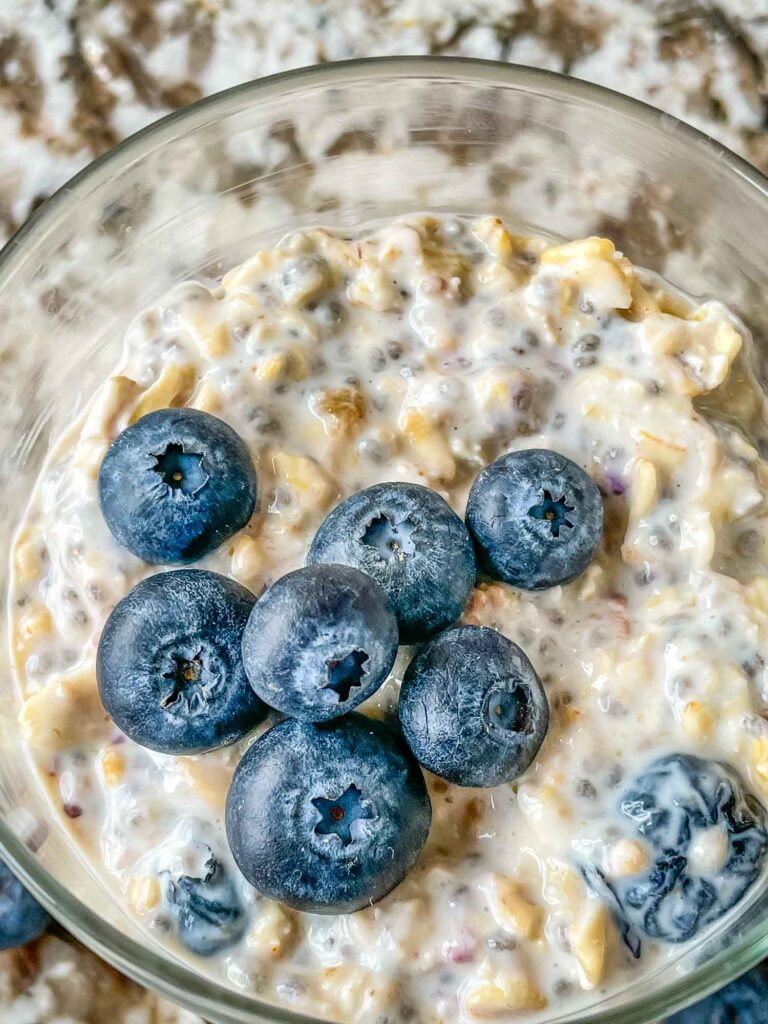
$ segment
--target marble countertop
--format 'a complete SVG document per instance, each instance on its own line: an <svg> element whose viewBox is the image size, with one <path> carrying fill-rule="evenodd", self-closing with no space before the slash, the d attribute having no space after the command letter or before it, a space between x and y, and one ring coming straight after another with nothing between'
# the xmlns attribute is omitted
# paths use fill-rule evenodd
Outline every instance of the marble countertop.
<svg viewBox="0 0 768 1024"><path fill-rule="evenodd" d="M768 171L768 8L764 0L446 0L292 0L290 20L284 17L285 0L54 0L4 0L0 6L0 242L9 236L38 204L92 158L151 121L198 98L249 79L303 65L369 55L396 54L439 54L484 57L547 68L623 90L695 124Z"/></svg>
<svg viewBox="0 0 768 1024"><path fill-rule="evenodd" d="M768 6L765 0L348 0L291 0L291 18L285 18L286 0L0 0L0 245L47 196L96 156L144 125L194 100L246 80L304 65L370 55L435 54L481 57L543 67L609 86L654 104L708 132L768 173ZM0 954L0 1018L4 1024L163 1024L201 1024L128 982L60 932L22 951Z"/></svg>

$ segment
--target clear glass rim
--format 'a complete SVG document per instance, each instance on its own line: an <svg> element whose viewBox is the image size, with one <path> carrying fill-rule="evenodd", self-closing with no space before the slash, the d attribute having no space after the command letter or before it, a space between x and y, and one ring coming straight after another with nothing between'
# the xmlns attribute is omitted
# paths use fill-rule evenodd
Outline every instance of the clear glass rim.
<svg viewBox="0 0 768 1024"><path fill-rule="evenodd" d="M678 136L702 159L716 162L721 174L754 189L756 198L768 201L768 178L746 160L702 132L648 104L610 89L551 72L514 64L468 58L396 56L358 59L300 68L244 83L197 101L148 125L91 162L57 191L20 227L0 252L0 287L4 287L34 248L34 242L68 214L70 207L106 167L129 166L135 156L147 154L175 136L177 128L203 122L214 111L284 96L303 86L326 87L348 85L359 79L452 80L474 85L518 88L612 111L658 131ZM43 869L36 858L4 822L0 821L0 854L45 907L77 938L130 978L202 1016L245 1022L258 1017L283 1024L327 1024L319 1019L262 1002L204 977L176 960L159 960L151 950L131 939L103 920ZM644 994L643 999L623 1008L590 1011L567 1020L581 1024L647 1024L709 994L768 956L768 921L753 927L739 943L678 980Z"/></svg>

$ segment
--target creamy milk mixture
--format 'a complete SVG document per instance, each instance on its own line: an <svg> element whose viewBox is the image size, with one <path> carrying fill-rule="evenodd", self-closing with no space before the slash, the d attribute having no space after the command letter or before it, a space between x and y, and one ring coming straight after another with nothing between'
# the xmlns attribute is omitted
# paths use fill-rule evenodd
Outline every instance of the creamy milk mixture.
<svg viewBox="0 0 768 1024"><path fill-rule="evenodd" d="M162 897L165 879L198 869L211 850L237 878L250 923L243 941L214 959L194 959L195 967L265 1000L335 1019L439 1022L510 1015L533 1019L592 1002L680 950L644 939L641 959L633 960L606 905L586 887L579 866L589 860L614 881L647 868L650 852L616 811L622 790L656 755L681 751L731 762L755 794L768 792L768 670L767 467L750 439L749 424L759 418L762 399L740 353L745 331L719 302L691 303L635 269L605 238L560 245L514 235L497 219L466 220L413 217L350 238L318 229L298 233L229 272L216 290L188 283L137 319L127 335L122 363L49 456L13 551L12 650L22 696L21 727L42 779L81 849L158 940L183 953ZM96 476L107 448L121 430L149 411L176 405L206 410L228 421L250 446L259 477L261 509L246 528L199 564L238 579L256 594L301 562L323 516L342 498L379 480L417 481L435 488L463 515L469 485L482 467L509 449L546 446L567 455L590 473L605 496L606 532L597 559L576 582L537 594L481 581L469 601L464 620L495 627L524 647L543 681L553 713L539 756L517 784L467 791L429 778L434 814L430 839L416 870L382 903L351 916L300 914L254 893L237 874L227 848L221 815L231 774L248 741L200 756L161 756L129 742L106 717L98 696L93 661L109 610L143 577L156 570L116 545L99 511ZM394 721L398 686L410 653L402 649L392 677L363 710ZM698 872L716 871L723 859L723 836L708 831L693 843Z"/></svg>

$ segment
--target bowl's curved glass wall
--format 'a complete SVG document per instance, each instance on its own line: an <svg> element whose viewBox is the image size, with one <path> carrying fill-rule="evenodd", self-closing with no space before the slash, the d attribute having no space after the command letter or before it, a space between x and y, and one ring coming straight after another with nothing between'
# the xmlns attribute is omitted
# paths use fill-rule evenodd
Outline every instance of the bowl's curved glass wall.
<svg viewBox="0 0 768 1024"><path fill-rule="evenodd" d="M691 293L721 297L751 326L758 352L768 352L768 194L758 173L678 122L600 89L530 70L458 60L397 59L349 64L297 72L238 88L165 120L119 147L65 187L8 246L0 258L0 539L5 550L51 439L68 424L116 359L123 332L136 313L178 281L193 276L215 281L224 269L292 229L316 223L341 228L414 211L493 212L524 230L560 237L606 234L631 258ZM5 649L0 705L0 841L17 869L69 927L123 970L219 1023L298 1019L197 977L162 950L108 896L70 846L62 824L50 812L21 749L16 722L18 702ZM643 1023L723 982L768 952L768 895L759 897L706 942L655 977L600 1004L580 1021ZM553 1006L551 1021L577 1019Z"/></svg>

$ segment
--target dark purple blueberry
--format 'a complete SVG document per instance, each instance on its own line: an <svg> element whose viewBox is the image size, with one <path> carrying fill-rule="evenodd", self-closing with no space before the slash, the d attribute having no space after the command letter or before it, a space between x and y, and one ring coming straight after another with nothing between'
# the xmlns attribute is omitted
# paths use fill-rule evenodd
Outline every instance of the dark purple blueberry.
<svg viewBox="0 0 768 1024"><path fill-rule="evenodd" d="M164 878L163 897L164 903L177 925L179 939L191 952L204 957L214 956L237 943L245 933L247 918L232 879L208 846L197 842L197 869L178 874L167 873Z"/></svg>
<svg viewBox="0 0 768 1024"><path fill-rule="evenodd" d="M113 610L102 633L97 654L97 674L102 703L119 728L140 745L166 753L198 753L237 741L254 728L268 711L249 685L242 662L242 636L255 599L250 592L232 580L205 570L185 569L156 574L139 583Z"/></svg>
<svg viewBox="0 0 768 1024"><path fill-rule="evenodd" d="M491 575L517 587L532 590L540 590L569 582L581 574L594 558L603 530L603 504L598 487L580 467L563 455L544 449L530 449L508 453L484 469L473 483L468 500L466 519L484 566Z"/></svg>
<svg viewBox="0 0 768 1024"><path fill-rule="evenodd" d="M475 582L476 570L473 546L465 525L439 494L423 486L406 483L382 483L353 494L333 510L322 523L312 543L307 558L308 563L336 563L355 567L372 577L386 592L394 608L403 644L425 639L455 622L462 612Z"/></svg>
<svg viewBox="0 0 768 1024"><path fill-rule="evenodd" d="M764 965L754 969L708 997L702 1001L675 1014L667 1019L667 1024L764 1024L768 1017L768 974Z"/></svg>
<svg viewBox="0 0 768 1024"><path fill-rule="evenodd" d="M384 591L368 576L354 568L340 565L312 565L290 573L275 582L255 604L243 636L243 659L250 684L263 701L286 714L304 721L325 721L348 712L372 695L387 678L397 654L398 634L396 619Z"/></svg>
<svg viewBox="0 0 768 1024"><path fill-rule="evenodd" d="M236 769L226 806L226 828L231 851L244 877L261 893L300 910L322 913L351 913L384 898L412 869L427 839L431 818L431 805L422 773L402 740L386 726L356 713L331 722L315 724L288 719L270 729L252 745Z"/></svg>
<svg viewBox="0 0 768 1024"><path fill-rule="evenodd" d="M653 861L648 870L612 883L628 923L648 936L670 942L688 941L732 908L758 879L768 848L765 810L746 790L738 774L728 765L685 754L673 754L655 760L626 791L620 803L620 814L653 849ZM698 831L720 828L726 841L725 857L717 869L703 874L689 865L689 851Z"/></svg>
<svg viewBox="0 0 768 1024"><path fill-rule="evenodd" d="M419 650L406 671L400 694L399 713L404 736L417 759L430 771L458 785L478 787L496 786L517 779L530 765L546 735L549 718L548 701L535 670L521 648L493 629L476 626L461 626L442 633Z"/></svg>
<svg viewBox="0 0 768 1024"><path fill-rule="evenodd" d="M48 914L18 880L4 862L0 861L0 950L14 949L36 939L45 932L51 920Z"/></svg>
<svg viewBox="0 0 768 1024"><path fill-rule="evenodd" d="M252 459L245 443L224 421L196 409L170 408L147 414L121 433L106 454L99 473L99 496L103 515L115 539L144 561L156 564L185 564L202 558L247 524L256 507L257 481Z"/></svg>

